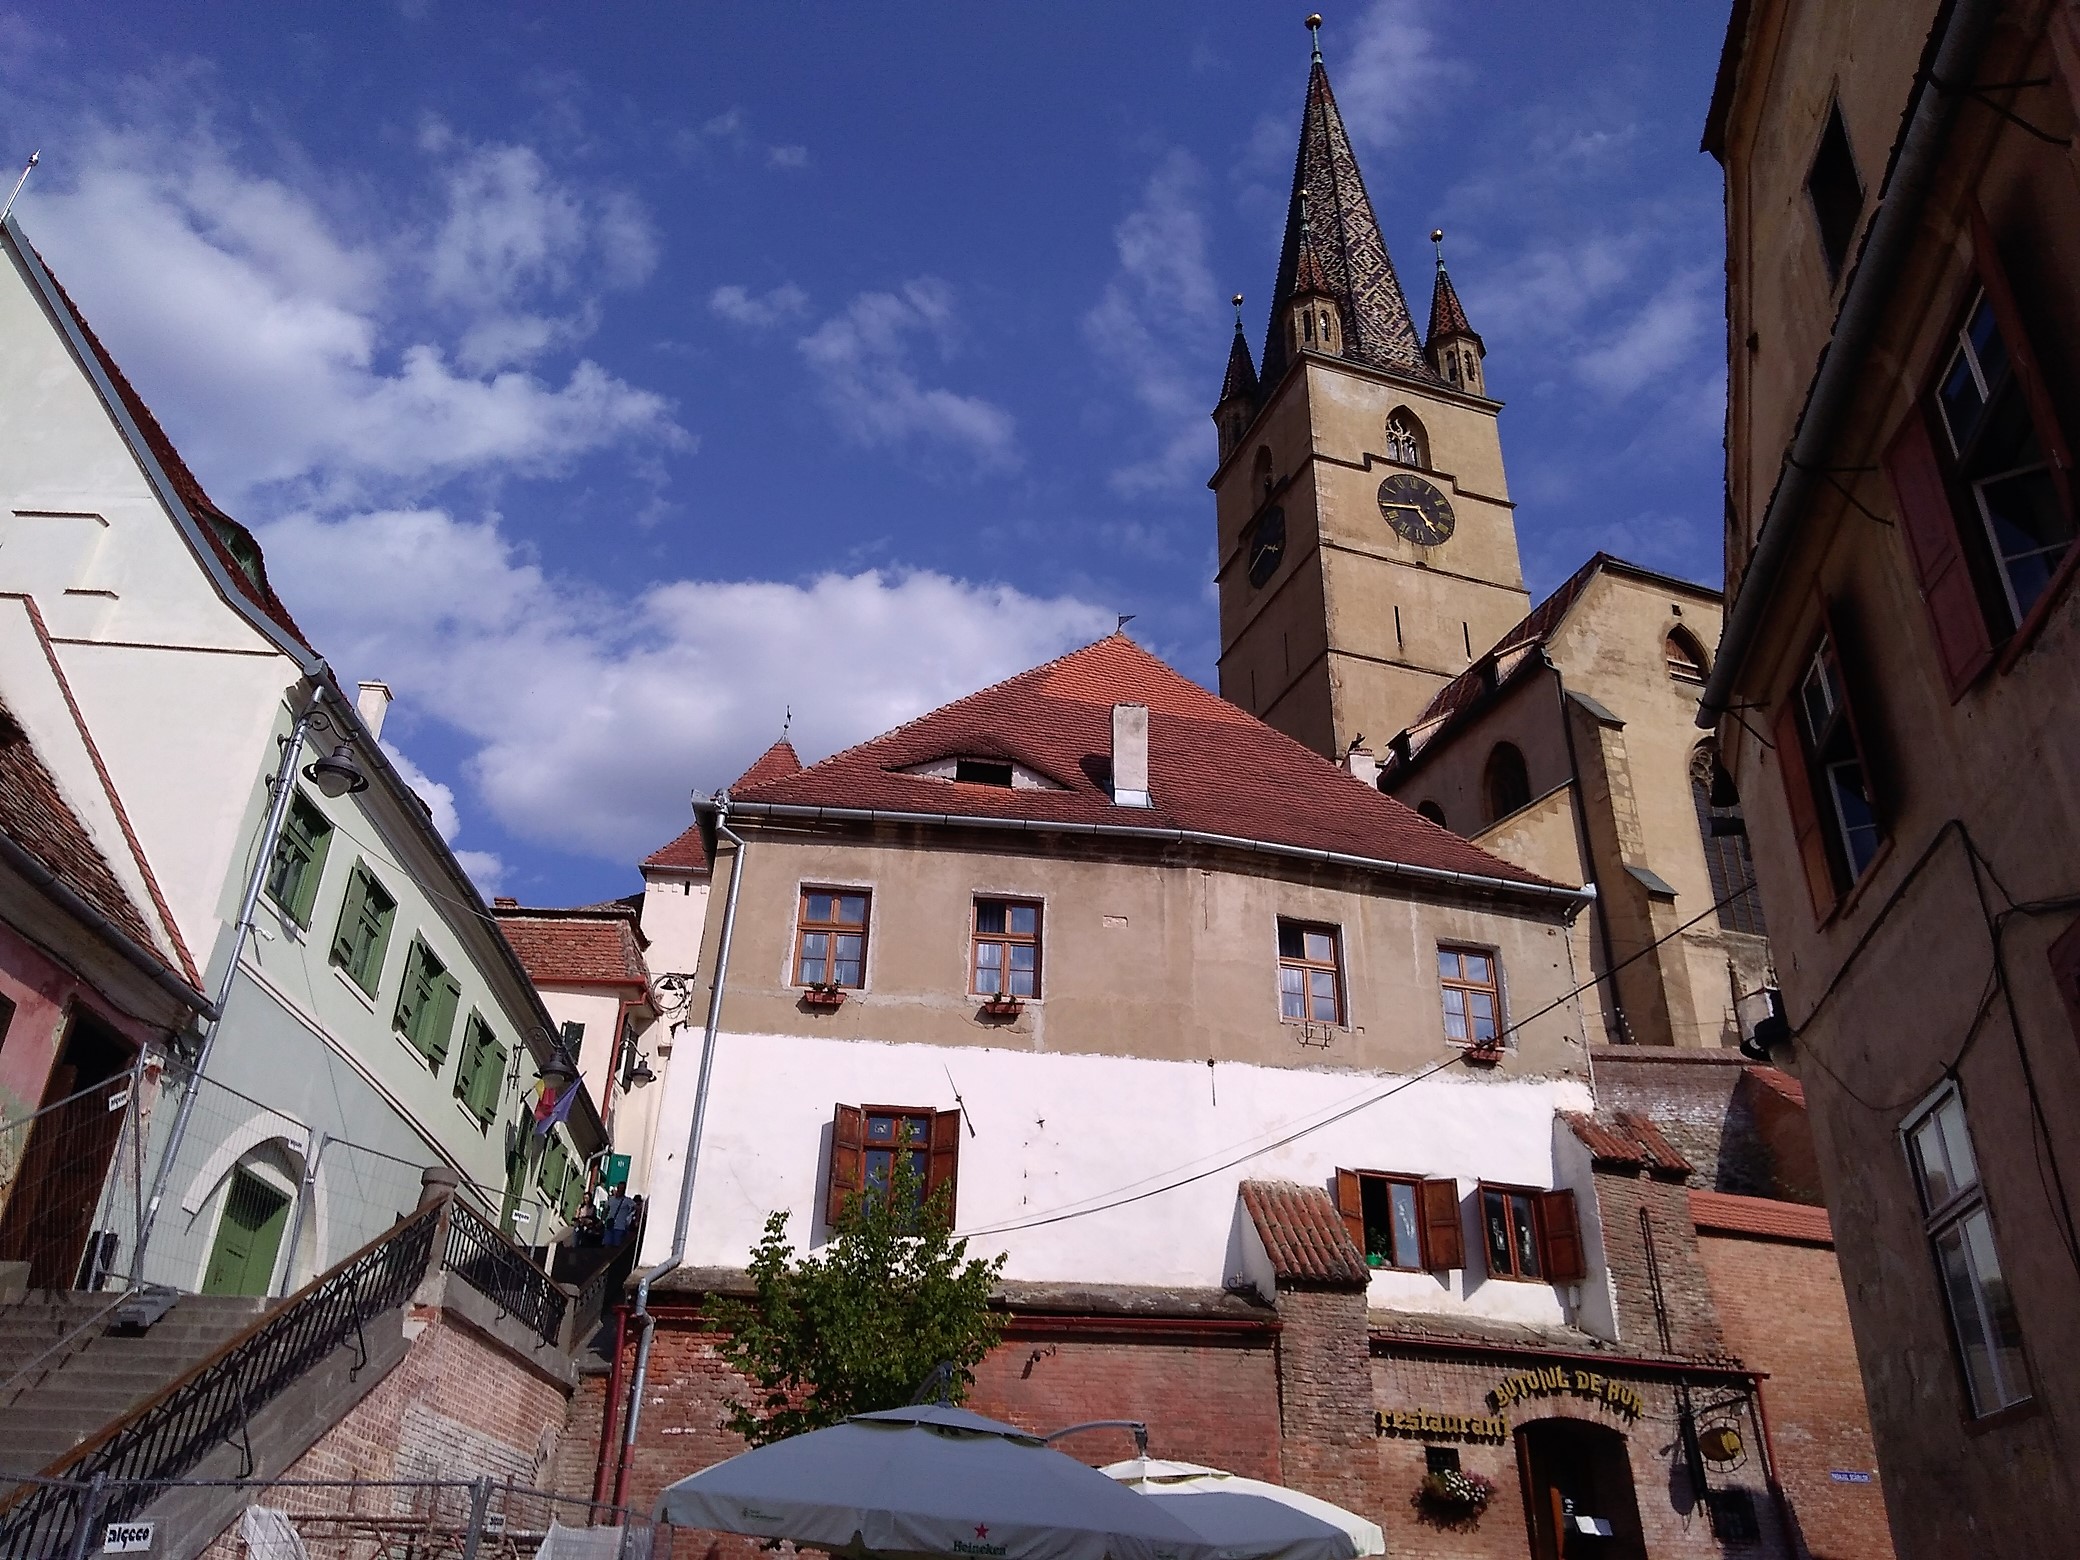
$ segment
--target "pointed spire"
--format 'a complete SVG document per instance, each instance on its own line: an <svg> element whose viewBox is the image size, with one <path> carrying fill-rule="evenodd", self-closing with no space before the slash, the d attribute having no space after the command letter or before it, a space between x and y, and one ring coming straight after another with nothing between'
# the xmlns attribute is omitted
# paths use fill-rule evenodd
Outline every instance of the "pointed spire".
<svg viewBox="0 0 2080 1560"><path fill-rule="evenodd" d="M1485 354L1484 342L1472 328L1442 258L1443 231L1437 228L1430 236L1437 247L1436 274L1425 350L1435 374L1476 394L1485 394L1481 360Z"/></svg>
<svg viewBox="0 0 2080 1560"><path fill-rule="evenodd" d="M1263 378L1272 383L1282 374L1291 357L1282 327L1289 301L1301 287L1304 264L1313 271L1326 296L1337 301L1342 321L1344 358L1427 378L1430 372L1331 89L1319 51L1319 17L1308 18L1315 42L1285 234L1264 357Z"/></svg>
<svg viewBox="0 0 2080 1560"><path fill-rule="evenodd" d="M1298 256L1291 291L1291 296L1312 295L1326 297L1335 297L1324 272L1314 242L1306 205L1305 190L1300 193L1300 234Z"/></svg>
<svg viewBox="0 0 2080 1560"><path fill-rule="evenodd" d="M1239 395L1253 401L1257 393L1259 382L1246 338L1241 312L1243 295L1238 293L1232 299L1236 312L1235 329L1227 365L1217 405L1224 406Z"/></svg>

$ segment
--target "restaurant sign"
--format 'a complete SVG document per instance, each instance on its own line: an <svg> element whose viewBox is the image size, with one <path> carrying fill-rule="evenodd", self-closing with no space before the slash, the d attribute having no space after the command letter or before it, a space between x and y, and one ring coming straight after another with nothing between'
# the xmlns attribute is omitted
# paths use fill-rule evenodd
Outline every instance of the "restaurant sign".
<svg viewBox="0 0 2080 1560"><path fill-rule="evenodd" d="M1533 1397L1570 1395L1596 1401L1622 1417L1628 1423L1636 1422L1644 1408L1636 1388L1597 1372L1560 1365L1510 1374L1488 1393L1488 1405L1498 1416L1511 1404Z"/></svg>
<svg viewBox="0 0 2080 1560"><path fill-rule="evenodd" d="M1429 1440L1451 1439L1500 1444L1509 1440L1509 1426L1505 1418L1437 1412L1425 1409L1379 1410L1374 1413L1376 1434L1380 1437L1399 1436Z"/></svg>

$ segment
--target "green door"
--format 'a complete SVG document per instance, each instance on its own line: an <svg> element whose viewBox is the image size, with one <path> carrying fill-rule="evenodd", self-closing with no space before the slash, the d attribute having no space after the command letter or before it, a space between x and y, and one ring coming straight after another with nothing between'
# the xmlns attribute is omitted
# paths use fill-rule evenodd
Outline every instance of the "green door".
<svg viewBox="0 0 2080 1560"><path fill-rule="evenodd" d="M217 1237L202 1285L202 1293L261 1296L267 1295L291 1200L243 1169L233 1172Z"/></svg>

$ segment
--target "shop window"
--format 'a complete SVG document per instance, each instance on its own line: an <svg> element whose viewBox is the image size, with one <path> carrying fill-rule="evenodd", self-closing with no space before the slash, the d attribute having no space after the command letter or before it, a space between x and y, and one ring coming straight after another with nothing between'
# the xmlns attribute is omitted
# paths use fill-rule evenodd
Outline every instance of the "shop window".
<svg viewBox="0 0 2080 1560"><path fill-rule="evenodd" d="M1530 803L1531 791L1527 766L1521 751L1514 744L1503 742L1496 744L1490 754L1484 772L1483 791L1488 823L1492 823L1517 811Z"/></svg>
<svg viewBox="0 0 2080 1560"><path fill-rule="evenodd" d="M1719 760L1716 744L1708 739L1694 751L1690 770L1691 792L1718 922L1722 929L1766 936L1762 905L1757 889L1748 836L1734 782Z"/></svg>
<svg viewBox="0 0 2080 1560"><path fill-rule="evenodd" d="M1869 868L1883 839L1883 827L1871 783L1871 774L1833 628L1829 623L1803 665L1803 672L1777 716L1775 744L1795 833L1817 915L1825 916L1837 901Z"/></svg>
<svg viewBox="0 0 2080 1560"><path fill-rule="evenodd" d="M2011 1292L1996 1249L1990 1217L1959 1094L1953 1084L1903 1128L1937 1273L1974 1414L1983 1417L2029 1398L2031 1387Z"/></svg>
<svg viewBox="0 0 2080 1560"><path fill-rule="evenodd" d="M308 929L333 830L325 815L300 791L293 796L286 815L265 888L271 900L299 926Z"/></svg>
<svg viewBox="0 0 2080 1560"><path fill-rule="evenodd" d="M988 997L1037 998L1040 994L1040 956L1041 906L1036 902L989 898L974 901L972 936L972 994Z"/></svg>
<svg viewBox="0 0 2080 1560"><path fill-rule="evenodd" d="M350 879L330 955L331 962L372 997L380 985L382 967L396 907L395 902L364 864L358 862Z"/></svg>
<svg viewBox="0 0 2080 1560"><path fill-rule="evenodd" d="M1997 645L2029 636L2079 556L2068 450L2058 412L2036 353L2030 328L1982 213L1974 211L1972 225L1975 285L1936 368L1934 381L1892 439L1884 459L1946 684L1955 699L1992 663Z"/></svg>
<svg viewBox="0 0 2080 1560"><path fill-rule="evenodd" d="M1442 947L1437 951L1445 1038L1459 1044L1490 1045L1498 1043L1501 1036L1501 1005L1498 962L1488 950Z"/></svg>
<svg viewBox="0 0 2080 1560"><path fill-rule="evenodd" d="M1827 119L1805 184L1818 227L1820 241L1830 280L1838 278L1847 259L1864 203L1864 190L1837 101L1830 104Z"/></svg>
<svg viewBox="0 0 2080 1560"><path fill-rule="evenodd" d="M1338 1024L1343 1021L1343 974L1340 956L1340 933L1336 927L1279 919L1278 941L1281 1019Z"/></svg>
<svg viewBox="0 0 2080 1560"><path fill-rule="evenodd" d="M418 1050L436 1074L445 1061L459 998L459 984L423 941L415 936L410 949L393 1016L393 1028Z"/></svg>
<svg viewBox="0 0 2080 1560"><path fill-rule="evenodd" d="M1479 1203L1488 1275L1492 1278L1536 1282L1575 1282L1587 1274L1573 1191L1480 1184Z"/></svg>
<svg viewBox="0 0 2080 1560"><path fill-rule="evenodd" d="M1451 1178L1425 1178L1374 1171L1337 1169L1334 1193L1339 1213L1352 1240L1373 1268L1442 1272L1465 1266L1457 1182Z"/></svg>
<svg viewBox="0 0 2080 1560"><path fill-rule="evenodd" d="M944 1217L950 1224L954 1220L961 1118L959 1110L936 1111L928 1107L856 1106L838 1105L834 1117L830 1158L825 1194L825 1223L835 1229L849 1204L862 1197L884 1198L896 1176L897 1155L907 1156L915 1195L920 1208L945 1191Z"/></svg>
<svg viewBox="0 0 2080 1560"><path fill-rule="evenodd" d="M870 896L866 891L808 888L801 891L796 958L796 985L863 988Z"/></svg>
<svg viewBox="0 0 2080 1560"><path fill-rule="evenodd" d="M1445 1446L1425 1446L1426 1474L1436 1474L1461 1471L1460 1453L1458 1448Z"/></svg>

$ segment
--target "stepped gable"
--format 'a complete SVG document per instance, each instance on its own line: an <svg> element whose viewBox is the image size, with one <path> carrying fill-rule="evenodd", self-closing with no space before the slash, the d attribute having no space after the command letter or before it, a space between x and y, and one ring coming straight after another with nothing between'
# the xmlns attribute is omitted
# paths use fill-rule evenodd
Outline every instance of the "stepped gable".
<svg viewBox="0 0 2080 1560"><path fill-rule="evenodd" d="M1363 857L1538 886L1554 885L1448 832L1176 672L1122 634L1116 633L799 771L731 789L733 801L1066 824L1109 824L1156 830L1174 829ZM1110 793L1111 708L1116 702L1149 707L1151 807L1115 806ZM1045 782L1041 787L967 783L903 771L961 757L1012 761Z"/></svg>
<svg viewBox="0 0 2080 1560"><path fill-rule="evenodd" d="M675 873L706 873L709 869L709 863L698 825L692 825L666 844L644 858L640 865L645 871Z"/></svg>
<svg viewBox="0 0 2080 1560"><path fill-rule="evenodd" d="M1321 292L1339 302L1343 320L1343 358L1435 383L1441 382L1427 364L1323 66L1318 56L1311 66L1286 227L1263 359L1263 383L1274 386L1290 362L1290 351L1278 324L1288 303L1300 289L1310 253Z"/></svg>

